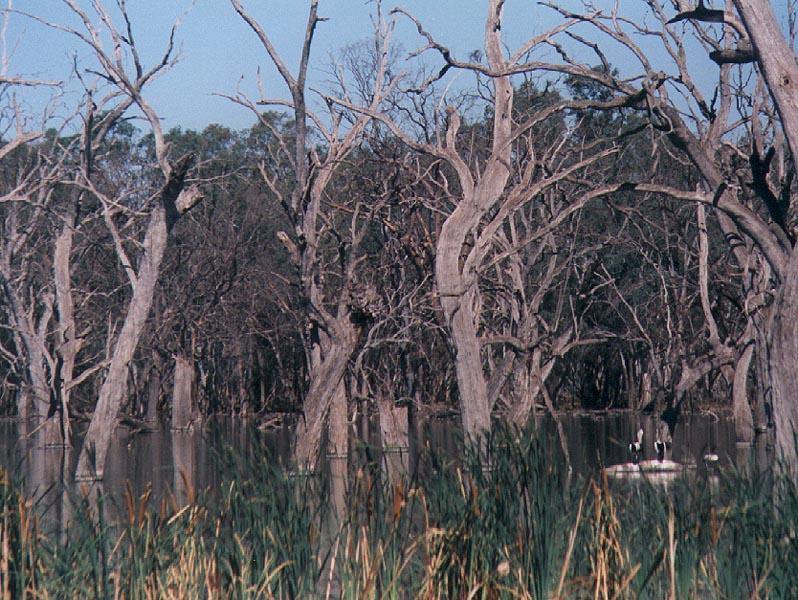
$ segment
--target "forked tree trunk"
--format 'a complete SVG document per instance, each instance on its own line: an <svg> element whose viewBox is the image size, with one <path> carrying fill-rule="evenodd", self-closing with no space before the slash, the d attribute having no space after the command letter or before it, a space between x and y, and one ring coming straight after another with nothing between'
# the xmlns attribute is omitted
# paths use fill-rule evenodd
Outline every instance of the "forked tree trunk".
<svg viewBox="0 0 798 600"><path fill-rule="evenodd" d="M510 413L512 422L519 427L525 427L528 423L533 411L538 398L544 390L543 387L551 372L555 363L553 359L547 361L541 366L541 353L539 349L535 349L525 368L527 370L526 383L526 388L521 391L521 395L517 402L511 407Z"/></svg>
<svg viewBox="0 0 798 600"><path fill-rule="evenodd" d="M330 409L336 399L336 412L340 413L343 399L343 408L346 406L345 389L342 396L343 380L348 363L355 350L359 336L359 329L350 321L348 313L343 313L331 324L335 329L330 337L324 355L320 357L319 366L311 371L312 378L308 392L303 405L303 417L296 428L295 459L298 470L313 472L317 469L322 437ZM337 444L342 444L340 426L341 415L337 414L333 420L340 425L334 437Z"/></svg>
<svg viewBox="0 0 798 600"><path fill-rule="evenodd" d="M20 333L25 346L28 362L29 393L26 402L30 402L32 410L30 416L34 418L37 431L36 441L44 447L59 447L63 446L60 423L51 409L51 391L44 362L47 331L52 314L52 298L45 301L44 314L39 317L38 326L33 324L33 315L25 315L24 320L25 325Z"/></svg>
<svg viewBox="0 0 798 600"><path fill-rule="evenodd" d="M184 430L189 427L194 416L194 401L195 375L193 361L182 355L175 355L175 363L174 382L172 400L172 408L171 429L176 430Z"/></svg>
<svg viewBox="0 0 798 600"><path fill-rule="evenodd" d="M42 314L35 316L33 306L26 311L22 309L22 303L13 290L9 290L6 284L7 311L16 346L25 359L24 381L21 382L21 390L18 396L17 414L21 419L34 418L40 434L37 438L39 442L49 447L61 446L62 442L57 419L51 413L51 400L50 387L44 362L47 333L52 315L52 299L49 295L42 298ZM0 283L4 283L9 279L7 265L3 265L4 271L0 276Z"/></svg>

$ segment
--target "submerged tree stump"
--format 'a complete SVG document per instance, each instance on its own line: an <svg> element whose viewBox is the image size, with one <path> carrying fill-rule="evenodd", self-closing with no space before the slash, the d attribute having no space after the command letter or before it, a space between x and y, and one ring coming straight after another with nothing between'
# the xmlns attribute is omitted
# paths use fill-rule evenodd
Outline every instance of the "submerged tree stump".
<svg viewBox="0 0 798 600"><path fill-rule="evenodd" d="M408 402L395 402L391 399L380 397L378 400L379 418L383 457L383 468L387 471L388 479L394 484L399 482L409 473L409 433Z"/></svg>
<svg viewBox="0 0 798 600"><path fill-rule="evenodd" d="M183 355L175 355L175 363L174 382L172 400L172 413L171 428L174 430L183 430L189 428L194 416L194 406L193 397L195 376L193 362Z"/></svg>

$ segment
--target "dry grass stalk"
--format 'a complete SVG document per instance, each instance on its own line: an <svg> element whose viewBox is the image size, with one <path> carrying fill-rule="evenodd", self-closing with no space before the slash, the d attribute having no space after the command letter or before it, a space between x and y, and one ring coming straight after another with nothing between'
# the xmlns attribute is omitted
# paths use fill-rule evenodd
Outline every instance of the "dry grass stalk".
<svg viewBox="0 0 798 600"><path fill-rule="evenodd" d="M612 600L629 597L628 588L640 565L630 567L629 560L621 541L621 528L616 512L614 501L609 489L607 478L605 473L601 480L601 485L591 481L594 498L593 532L591 564L592 572L592 588L594 600Z"/></svg>
<svg viewBox="0 0 798 600"><path fill-rule="evenodd" d="M669 600L676 600L676 552L677 542L675 538L675 516L672 504L669 504L668 509L668 562L670 587Z"/></svg>

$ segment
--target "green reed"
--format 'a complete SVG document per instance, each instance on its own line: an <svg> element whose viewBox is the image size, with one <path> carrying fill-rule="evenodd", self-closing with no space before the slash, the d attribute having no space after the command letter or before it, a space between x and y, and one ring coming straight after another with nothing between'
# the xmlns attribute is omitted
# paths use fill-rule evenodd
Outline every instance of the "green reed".
<svg viewBox="0 0 798 600"><path fill-rule="evenodd" d="M501 429L478 447L466 449L456 461L427 451L413 476L388 478L377 463L350 468L343 503L330 492L334 489L330 477L292 474L277 463L264 445L256 443L242 451L227 449L218 454L221 482L214 490L194 491L186 482L184 497L155 501L148 493L136 498L129 488L116 501L113 523L108 499L87 488L69 491L66 528L44 527L46 506L33 504L6 475L0 481L0 593L3 598L588 598L798 598L798 492L795 484L771 473L695 473L664 485L651 480L613 481L599 475L591 479L571 477L560 465L552 440Z"/></svg>

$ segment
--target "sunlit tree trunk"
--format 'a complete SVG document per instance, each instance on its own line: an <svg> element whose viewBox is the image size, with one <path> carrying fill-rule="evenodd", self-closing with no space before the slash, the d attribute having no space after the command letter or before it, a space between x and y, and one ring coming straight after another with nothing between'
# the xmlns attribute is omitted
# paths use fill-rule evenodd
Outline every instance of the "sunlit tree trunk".
<svg viewBox="0 0 798 600"><path fill-rule="evenodd" d="M134 280L133 291L121 331L115 342L108 371L102 385L94 412L80 453L76 474L77 479L102 479L106 455L114 425L126 393L129 363L132 359L145 325L153 299L163 256L167 245L169 231L178 217L196 204L200 199L199 191L194 187L183 190L184 179L194 156L185 156L175 165L170 176L161 193L160 203L153 208L142 247L143 249L138 270Z"/></svg>
<svg viewBox="0 0 798 600"><path fill-rule="evenodd" d="M329 436L333 452L346 451L347 428L346 393L343 382L348 363L355 350L359 337L359 329L350 321L348 313L339 313L339 317L333 322L334 328L319 360L318 366L313 374L308 392L303 405L303 417L298 425L296 434L295 457L297 465L301 469L313 471L317 468L323 432L331 409L334 406L335 414L332 418L333 427Z"/></svg>

